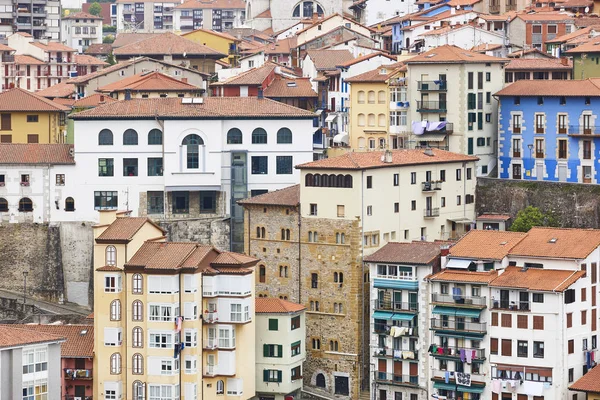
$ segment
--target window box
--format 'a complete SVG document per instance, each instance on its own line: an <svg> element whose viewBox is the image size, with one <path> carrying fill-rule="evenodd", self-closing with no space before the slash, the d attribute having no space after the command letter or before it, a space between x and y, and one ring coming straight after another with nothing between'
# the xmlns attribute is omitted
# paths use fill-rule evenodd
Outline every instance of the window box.
<svg viewBox="0 0 600 400"><path fill-rule="evenodd" d="M21 182L20 185L26 187L30 186L30 183L28 182ZM4 186L4 184L1 185Z"/></svg>

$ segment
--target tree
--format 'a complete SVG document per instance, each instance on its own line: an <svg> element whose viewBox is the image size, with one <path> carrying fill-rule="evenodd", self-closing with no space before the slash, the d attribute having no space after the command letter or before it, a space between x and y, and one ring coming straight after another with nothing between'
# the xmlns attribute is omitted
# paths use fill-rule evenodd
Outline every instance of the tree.
<svg viewBox="0 0 600 400"><path fill-rule="evenodd" d="M90 14L97 16L101 16L102 12L102 8L100 4L97 2L95 2L90 5L89 10L88 10Z"/></svg>
<svg viewBox="0 0 600 400"><path fill-rule="evenodd" d="M538 207L529 206L519 211L516 218L510 228L511 231L522 232L528 232L533 226L557 226L556 220L552 213L543 213Z"/></svg>
<svg viewBox="0 0 600 400"><path fill-rule="evenodd" d="M103 37L103 43L106 44L111 44L113 43L115 39L114 35L107 35Z"/></svg>
<svg viewBox="0 0 600 400"><path fill-rule="evenodd" d="M108 63L111 65L115 65L116 63L116 59L115 61L114 55L111 50L111 52L108 55L106 61Z"/></svg>

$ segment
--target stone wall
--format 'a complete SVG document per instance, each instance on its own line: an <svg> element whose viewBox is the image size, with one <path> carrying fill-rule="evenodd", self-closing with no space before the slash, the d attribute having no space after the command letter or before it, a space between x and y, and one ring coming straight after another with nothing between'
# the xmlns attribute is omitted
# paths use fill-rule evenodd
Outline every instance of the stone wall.
<svg viewBox="0 0 600 400"><path fill-rule="evenodd" d="M213 246L220 250L228 251L230 247L230 227L228 218L211 218L187 219L175 221L159 221L159 225L167 231L167 240L173 242L198 242L204 244L208 244Z"/></svg>
<svg viewBox="0 0 600 400"><path fill-rule="evenodd" d="M544 212L552 212L561 227L582 228L600 228L600 185L557 182L539 181L509 180L490 178L478 178L476 193L476 207L478 215L485 213L505 213L515 217L519 210L531 205L539 208Z"/></svg>

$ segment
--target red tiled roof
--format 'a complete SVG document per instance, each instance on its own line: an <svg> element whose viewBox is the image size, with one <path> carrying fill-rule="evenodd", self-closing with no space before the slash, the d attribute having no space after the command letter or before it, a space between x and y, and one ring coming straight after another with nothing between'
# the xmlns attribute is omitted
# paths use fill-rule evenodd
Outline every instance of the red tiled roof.
<svg viewBox="0 0 600 400"><path fill-rule="evenodd" d="M348 50L308 50L307 54L313 62L316 69L320 71L325 70L335 70L338 66L350 61L354 60L352 53Z"/></svg>
<svg viewBox="0 0 600 400"><path fill-rule="evenodd" d="M61 358L92 358L94 355L94 329L93 325L48 325L26 324L16 324L14 325L0 325L0 326L8 326L26 330L30 330L54 335L66 338L65 342L61 344Z"/></svg>
<svg viewBox="0 0 600 400"><path fill-rule="evenodd" d="M574 22L574 18L570 14L558 12L545 12L543 13L517 13L516 17L523 20L527 22L548 21L559 21L565 23L570 23Z"/></svg>
<svg viewBox="0 0 600 400"><path fill-rule="evenodd" d="M510 266L499 272L498 277L491 282L489 286L505 288L527 289L533 291L548 291L561 292L567 289L579 279L585 275L585 271L559 270L531 268L525 270L520 267L514 266Z"/></svg>
<svg viewBox="0 0 600 400"><path fill-rule="evenodd" d="M124 271L120 268L116 266L110 265L106 265L108 266L103 266L96 269L96 271L107 272L120 272Z"/></svg>
<svg viewBox="0 0 600 400"><path fill-rule="evenodd" d="M541 58L546 58L555 59L552 55L537 49L533 48L533 49L514 51L508 54L507 55L508 58L521 58L525 56L526 55L530 55L530 54L534 55L534 57L538 59Z"/></svg>
<svg viewBox="0 0 600 400"><path fill-rule="evenodd" d="M506 221L512 218L511 217L510 215L502 214L481 214L483 215L479 215L476 219L481 220L493 220Z"/></svg>
<svg viewBox="0 0 600 400"><path fill-rule="evenodd" d="M471 51L475 52L479 52L492 51L498 49L500 49L504 46L500 44L492 44L484 43L471 48Z"/></svg>
<svg viewBox="0 0 600 400"><path fill-rule="evenodd" d="M108 55L112 52L113 48L112 44L92 44L85 50L84 54L100 55Z"/></svg>
<svg viewBox="0 0 600 400"><path fill-rule="evenodd" d="M271 12L270 8L264 11L253 18L268 18L268 19L272 18Z"/></svg>
<svg viewBox="0 0 600 400"><path fill-rule="evenodd" d="M291 314L296 313L302 311L306 309L306 307L300 304L294 303L289 301L276 298L255 298L255 313L260 314L268 314L272 313L283 314Z"/></svg>
<svg viewBox="0 0 600 400"><path fill-rule="evenodd" d="M406 67L403 62L399 62L389 65L383 65L377 68L352 77L346 79L346 82L352 83L373 82L385 82L392 76L399 72L406 71ZM385 69L386 73L382 73Z"/></svg>
<svg viewBox="0 0 600 400"><path fill-rule="evenodd" d="M449 251L450 256L454 258L463 258L481 260L501 260L528 234L519 232L498 231L486 230L471 230L456 243Z"/></svg>
<svg viewBox="0 0 600 400"><path fill-rule="evenodd" d="M66 107L53 102L41 96L19 88L16 88L0 93L0 111L26 112L29 111L47 112L68 111L70 109Z"/></svg>
<svg viewBox="0 0 600 400"><path fill-rule="evenodd" d="M14 51L16 50L6 45L2 44L0 44L0 51Z"/></svg>
<svg viewBox="0 0 600 400"><path fill-rule="evenodd" d="M76 92L76 88L74 84L66 83L68 82L64 81L46 88L36 92L37 95L48 98L59 98L72 97Z"/></svg>
<svg viewBox="0 0 600 400"><path fill-rule="evenodd" d="M16 64L25 65L43 65L46 64L42 61L34 57L27 55L19 55L17 54L13 57L15 57L15 62Z"/></svg>
<svg viewBox="0 0 600 400"><path fill-rule="evenodd" d="M200 88L164 74L156 71L152 72L145 72L122 79L99 88L98 91L107 93L118 92L127 90L136 91L199 91Z"/></svg>
<svg viewBox="0 0 600 400"><path fill-rule="evenodd" d="M113 51L114 56L133 56L156 55L164 56L171 55L183 56L184 53L187 57L199 56L204 56L212 58L224 58L226 54L221 53L209 47L185 38L170 32L162 33L118 48Z"/></svg>
<svg viewBox="0 0 600 400"><path fill-rule="evenodd" d="M600 37L594 37L586 42L572 49L566 51L565 53L570 55L574 54L585 53L595 53L600 52Z"/></svg>
<svg viewBox="0 0 600 400"><path fill-rule="evenodd" d="M240 266L249 264L253 264L259 261L259 260L253 257L248 256L244 254L231 252L222 252L211 262L211 266L215 267L220 266Z"/></svg>
<svg viewBox="0 0 600 400"><path fill-rule="evenodd" d="M498 271L479 272L458 270L445 269L440 272L429 276L428 279L432 281L453 282L478 283L479 284L488 284L494 280L498 275Z"/></svg>
<svg viewBox="0 0 600 400"><path fill-rule="evenodd" d="M562 63L562 59L551 59L529 58L514 58L505 66L505 70L526 70L530 71L535 70L570 70L573 68L572 64L569 60L566 65Z"/></svg>
<svg viewBox="0 0 600 400"><path fill-rule="evenodd" d="M12 144L2 143L0 146L0 164L47 165L68 165L75 164L74 158L71 154L74 145L64 144Z"/></svg>
<svg viewBox="0 0 600 400"><path fill-rule="evenodd" d="M43 50L49 52L76 52L76 50L58 42L49 41L46 43L41 42L37 41L38 42L31 42L30 44Z"/></svg>
<svg viewBox="0 0 600 400"><path fill-rule="evenodd" d="M97 243L125 242L129 242L138 231L148 222L164 233L166 232L147 217L121 217L123 218L118 218L109 225L96 240Z"/></svg>
<svg viewBox="0 0 600 400"><path fill-rule="evenodd" d="M82 54L78 54L76 55L75 56L75 60L76 64L81 65L92 65L107 66L110 64L97 58L93 56Z"/></svg>
<svg viewBox="0 0 600 400"><path fill-rule="evenodd" d="M14 327L11 325L0 325L0 348L18 347L27 345L56 342L64 342L64 337L44 332L41 332L34 329L29 329L25 327L21 328Z"/></svg>
<svg viewBox="0 0 600 400"><path fill-rule="evenodd" d="M388 55L382 52L376 52L369 54L354 58L355 59L347 60L337 65L340 67L346 68L353 65L372 58L381 56L393 61L398 61L395 57Z"/></svg>
<svg viewBox="0 0 600 400"><path fill-rule="evenodd" d="M589 26L584 28L575 30L575 31L568 33L564 35L558 36L550 40L546 40L545 44L563 43L571 40L578 37L583 36L587 38L590 33L593 29L597 30L599 26Z"/></svg>
<svg viewBox="0 0 600 400"><path fill-rule="evenodd" d="M237 41L239 40L235 37L227 33L223 32L219 32L212 30L211 30L199 28L192 31L185 33L184 32L181 36L183 37L191 35L197 32L202 32L227 39L233 41Z"/></svg>
<svg viewBox="0 0 600 400"><path fill-rule="evenodd" d="M424 265L432 263L436 258L440 257L441 251L441 244L434 242L420 242L417 241L409 243L389 242L374 253L364 258L364 262L378 262L401 263L413 265Z"/></svg>
<svg viewBox="0 0 600 400"><path fill-rule="evenodd" d="M588 79L586 80L561 80L559 84L551 80L520 80L509 85L495 94L497 96L578 96L600 96L600 79Z"/></svg>
<svg viewBox="0 0 600 400"><path fill-rule="evenodd" d="M289 206L294 207L298 205L300 201L300 185L297 184L286 188L277 190L242 200L238 201L239 204L246 205L272 205Z"/></svg>
<svg viewBox="0 0 600 400"><path fill-rule="evenodd" d="M99 93L95 93L80 99L76 100L72 103L72 107L77 108L90 108L99 106L108 103L116 102L116 100L109 96Z"/></svg>
<svg viewBox="0 0 600 400"><path fill-rule="evenodd" d="M281 77L276 77L264 91L264 96L271 98L293 98L297 97L308 98L315 98L319 96L313 89L309 78L303 78L289 79Z"/></svg>
<svg viewBox="0 0 600 400"><path fill-rule="evenodd" d="M392 157L392 162L381 161L384 156L384 151L362 152L349 152L337 157L323 159L298 165L296 168L303 169L332 169L357 170L375 168L398 167L398 166L427 164L477 161L477 157L460 154L438 149L431 149L431 155L427 155L425 151L420 149L404 149L391 151Z"/></svg>
<svg viewBox="0 0 600 400"><path fill-rule="evenodd" d="M158 33L129 33L125 32L123 33L118 33L115 40L112 44L112 49L114 50L121 47L143 40L159 35Z"/></svg>
<svg viewBox="0 0 600 400"><path fill-rule="evenodd" d="M443 45L411 58L405 61L406 64L429 63L506 63L508 60L470 51L451 45Z"/></svg>
<svg viewBox="0 0 600 400"><path fill-rule="evenodd" d="M549 258L584 259L593 251L600 246L600 230L592 229L574 229L542 227L533 227L527 234L525 238L510 251L510 255Z"/></svg>
<svg viewBox="0 0 600 400"><path fill-rule="evenodd" d="M116 119L149 118L161 117L173 119L182 118L240 118L245 117L282 118L314 118L314 113L266 98L260 99L256 97L209 97L204 99L202 104L183 104L181 98L134 99L107 104L96 108L71 115L72 119Z"/></svg>
<svg viewBox="0 0 600 400"><path fill-rule="evenodd" d="M247 71L243 72L238 75L230 77L224 81L212 84L212 86L227 86L250 85L262 85L269 75L274 71L276 67L272 63L268 63L260 67L251 69Z"/></svg>
<svg viewBox="0 0 600 400"><path fill-rule="evenodd" d="M86 19L97 20L101 20L104 18L94 15L84 12L75 12L63 17L63 19L67 20L70 19Z"/></svg>
<svg viewBox="0 0 600 400"><path fill-rule="evenodd" d="M576 381L570 386L569 385L569 390L585 392L596 393L600 393L600 365L597 365Z"/></svg>

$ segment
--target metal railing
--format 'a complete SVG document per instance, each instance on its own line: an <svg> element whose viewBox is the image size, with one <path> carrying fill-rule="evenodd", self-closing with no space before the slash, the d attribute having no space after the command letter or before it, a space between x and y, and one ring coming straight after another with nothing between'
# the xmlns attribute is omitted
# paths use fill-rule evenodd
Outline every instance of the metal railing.
<svg viewBox="0 0 600 400"><path fill-rule="evenodd" d="M76 379L93 379L93 373L92 369L73 369L67 368L63 370L65 379L66 378L75 380Z"/></svg>
<svg viewBox="0 0 600 400"><path fill-rule="evenodd" d="M419 376L402 375L398 375L391 373L375 371L375 380L381 382L389 383L394 384L418 385Z"/></svg>
<svg viewBox="0 0 600 400"><path fill-rule="evenodd" d="M427 192L437 190L441 190L442 182L440 181L424 181L426 182L422 182L422 191Z"/></svg>
<svg viewBox="0 0 600 400"><path fill-rule="evenodd" d="M529 311L531 310L529 301L519 301L497 300L493 300L491 303L491 309L511 310L516 311Z"/></svg>
<svg viewBox="0 0 600 400"><path fill-rule="evenodd" d="M417 101L417 110L418 112L425 111L447 111L447 102L445 101Z"/></svg>
<svg viewBox="0 0 600 400"><path fill-rule="evenodd" d="M600 135L600 126L596 126L576 125L569 125L568 128L568 134L576 136L579 135L583 136L588 135Z"/></svg>
<svg viewBox="0 0 600 400"><path fill-rule="evenodd" d="M446 346L444 347L437 347L436 352L432 351L431 354L433 356L443 356L448 357L446 356L458 357L462 358L463 354L461 351L464 351L464 357L467 359L466 352L471 352L476 351L472 359L485 359L485 349L476 349L468 348L453 346Z"/></svg>
<svg viewBox="0 0 600 400"><path fill-rule="evenodd" d="M418 81L418 90L421 91L447 91L447 82L442 80L435 80L433 81Z"/></svg>
<svg viewBox="0 0 600 400"><path fill-rule="evenodd" d="M424 216L425 218L429 218L438 217L440 214L439 208L428 208L424 209Z"/></svg>
<svg viewBox="0 0 600 400"><path fill-rule="evenodd" d="M469 305L486 307L487 304L486 297L471 296L455 295L432 293L432 302L439 303L446 303L454 305Z"/></svg>
<svg viewBox="0 0 600 400"><path fill-rule="evenodd" d="M373 357L387 357L399 359L414 360L418 360L419 356L417 349L402 349L380 348L375 348L373 352ZM403 357L406 355L406 358Z"/></svg>
<svg viewBox="0 0 600 400"><path fill-rule="evenodd" d="M445 320L438 318L430 318L430 324L431 328L435 330L443 330L458 331L471 332L486 333L486 323L469 322L463 321L449 320Z"/></svg>
<svg viewBox="0 0 600 400"><path fill-rule="evenodd" d="M416 303L402 302L398 302L390 300L374 300L373 304L374 310L389 311L418 311L418 304Z"/></svg>
<svg viewBox="0 0 600 400"><path fill-rule="evenodd" d="M382 324L374 323L374 330L373 328L374 333L381 334L389 334L391 328L392 327L386 324ZM415 327L403 327L407 329L406 330L403 336L418 336L418 329L415 325Z"/></svg>
<svg viewBox="0 0 600 400"><path fill-rule="evenodd" d="M205 312L203 315L203 321L206 323L214 323L218 322L218 316L217 312Z"/></svg>

